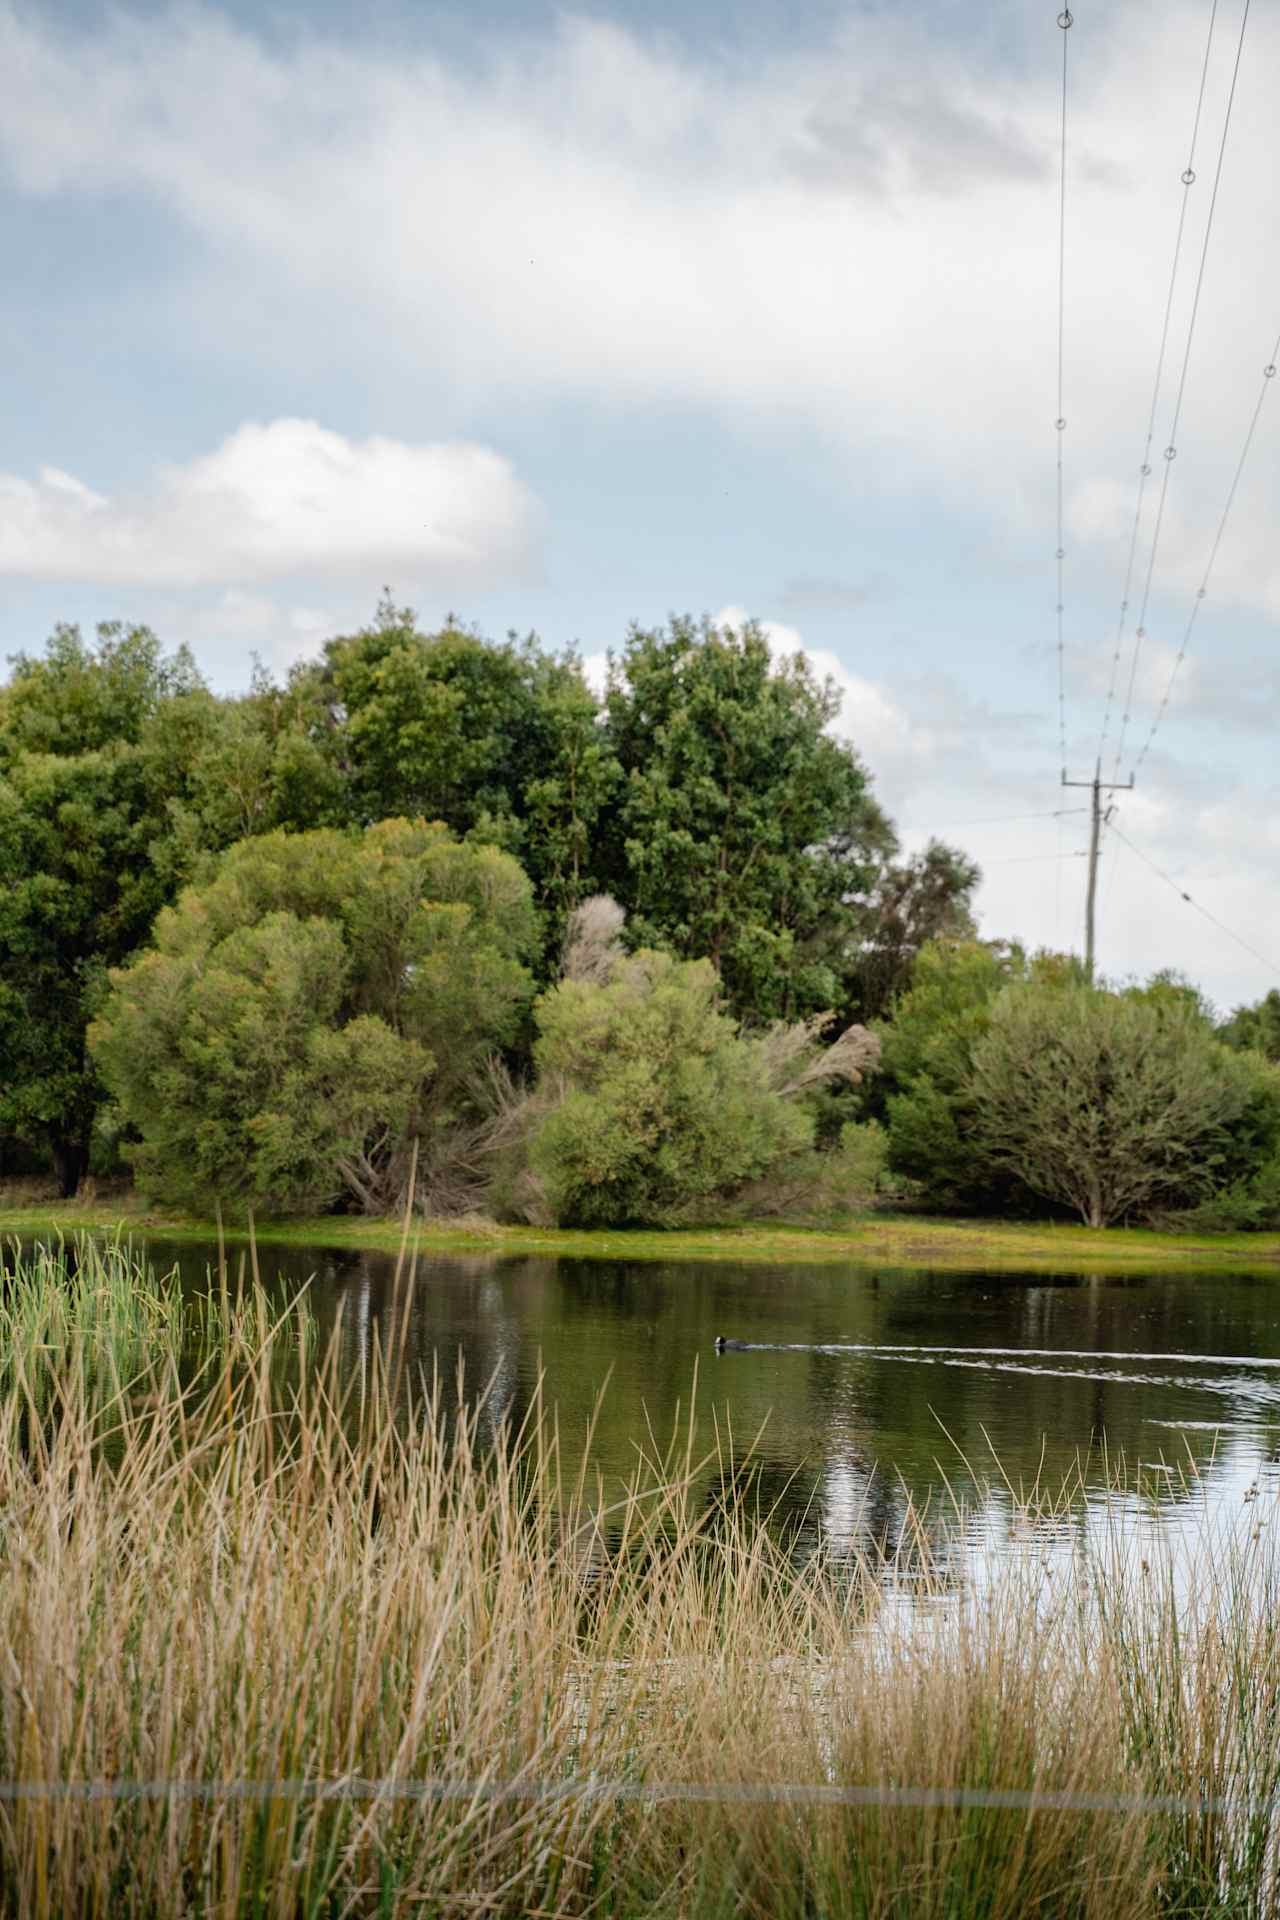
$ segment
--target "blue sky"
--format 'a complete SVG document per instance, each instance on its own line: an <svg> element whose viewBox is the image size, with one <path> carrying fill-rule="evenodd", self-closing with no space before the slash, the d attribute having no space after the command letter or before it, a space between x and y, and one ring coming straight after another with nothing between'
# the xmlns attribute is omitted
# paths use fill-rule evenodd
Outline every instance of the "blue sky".
<svg viewBox="0 0 1280 1920"><path fill-rule="evenodd" d="M5 397L0 455L0 611L7 651L38 648L54 619L145 618L170 642L188 641L215 686L244 685L254 650L278 671L368 616L384 582L432 623L450 609L492 632L530 629L599 663L628 627L677 609L767 621L780 652L802 646L844 686L842 720L911 846L933 831L962 841L984 866L983 930L1058 945L1080 937L1083 821L1060 807L1053 607L1057 119L1062 45L1051 5L810 7L631 5L568 12L526 0L495 7L16 4L0 0L0 339ZM1150 8L1128 0L1071 29L1066 318L1066 675L1070 770L1086 773L1098 744L1210 0ZM1168 714L1117 821L1128 838L1263 957L1227 940L1113 836L1104 857L1101 963L1117 976L1179 964L1226 1006L1280 981L1280 823L1275 819L1280 401L1269 399ZM1280 28L1256 13L1245 41L1125 752L1126 770L1163 695L1280 316L1274 121ZM1211 57L1156 443L1172 410L1240 20L1240 0L1223 0ZM1149 491L1138 551L1142 575L1156 497Z"/></svg>

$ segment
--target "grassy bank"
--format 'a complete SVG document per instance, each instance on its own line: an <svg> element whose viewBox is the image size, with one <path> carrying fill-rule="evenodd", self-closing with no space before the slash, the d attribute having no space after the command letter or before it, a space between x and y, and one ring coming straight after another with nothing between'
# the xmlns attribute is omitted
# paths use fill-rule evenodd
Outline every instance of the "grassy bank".
<svg viewBox="0 0 1280 1920"><path fill-rule="evenodd" d="M410 1246L427 1254L491 1252L496 1258L541 1255L614 1260L678 1260L869 1265L984 1270L1124 1272L1169 1267L1210 1272L1224 1267L1270 1274L1280 1268L1280 1234L1180 1234L1125 1227L1099 1231L1071 1224L936 1219L869 1213L827 1228L807 1229L769 1224L667 1231L562 1231L472 1223L420 1226L411 1234ZM120 1232L183 1241L214 1241L215 1222L147 1210L130 1195L108 1201L7 1203L0 1189L0 1235L71 1235L78 1231ZM263 1245L306 1245L400 1251L403 1228L399 1219L321 1217L257 1223L257 1239ZM244 1224L227 1227L227 1240L244 1241Z"/></svg>
<svg viewBox="0 0 1280 1920"><path fill-rule="evenodd" d="M784 1553L741 1492L693 1503L696 1464L679 1438L607 1488L558 1451L553 1408L487 1451L478 1410L453 1429L427 1400L397 1420L396 1355L374 1356L355 1406L323 1367L283 1406L274 1330L264 1328L247 1364L219 1369L203 1402L182 1389L165 1340L130 1392L102 1405L66 1347L54 1418L30 1396L21 1361L0 1384L0 1782L0 1914L27 1919L205 1916L670 1916L670 1920L994 1920L1043 1912L1059 1920L1254 1915L1273 1910L1272 1800L1280 1783L1280 1615L1258 1602L1280 1575L1272 1512L1255 1511L1257 1547L1206 1542L1185 1588L1149 1546L1139 1568L1114 1535L1077 1554L1077 1581L1045 1584L1039 1554L1018 1556L980 1596L964 1586L962 1519L909 1525L895 1561L829 1564ZM1064 1519L1049 1501L1010 1515L1024 1538L1050 1541ZM891 1796L921 1788L931 1801L832 1804L833 1792ZM885 1590L910 1584L923 1612L885 1606Z"/></svg>

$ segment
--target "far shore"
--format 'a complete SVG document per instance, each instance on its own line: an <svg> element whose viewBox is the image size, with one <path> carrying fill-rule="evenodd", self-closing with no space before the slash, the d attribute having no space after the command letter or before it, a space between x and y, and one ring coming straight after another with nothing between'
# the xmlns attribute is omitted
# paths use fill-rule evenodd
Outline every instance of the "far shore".
<svg viewBox="0 0 1280 1920"><path fill-rule="evenodd" d="M769 1224L658 1230L585 1231L496 1225L481 1221L412 1223L406 1251L426 1256L487 1254L497 1259L538 1256L626 1261L701 1261L1052 1272L1118 1273L1154 1269L1253 1271L1270 1275L1280 1270L1280 1234L1182 1234L1127 1227L1098 1231L1064 1222L1031 1223L869 1213L817 1228ZM82 1231L170 1241L215 1242L216 1222L149 1209L132 1195L59 1202L5 1197L0 1189L0 1237L66 1237ZM256 1222L259 1247L307 1245L399 1253L405 1238L401 1219L324 1216ZM242 1218L225 1226L227 1244L246 1244L249 1226Z"/></svg>

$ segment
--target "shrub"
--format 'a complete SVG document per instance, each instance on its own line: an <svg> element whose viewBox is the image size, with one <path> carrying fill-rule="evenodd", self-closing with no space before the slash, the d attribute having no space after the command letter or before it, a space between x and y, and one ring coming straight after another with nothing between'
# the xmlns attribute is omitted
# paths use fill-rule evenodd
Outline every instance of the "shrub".
<svg viewBox="0 0 1280 1920"><path fill-rule="evenodd" d="M667 954L644 950L617 964L607 984L567 979L538 1002L535 1056L540 1076L560 1095L535 1128L528 1151L552 1212L562 1224L599 1227L634 1223L671 1224L690 1217L701 1203L758 1177L782 1157L812 1144L812 1119L769 1087L763 1060L719 1006L719 983L710 962L680 962Z"/></svg>
<svg viewBox="0 0 1280 1920"><path fill-rule="evenodd" d="M1026 985L1008 989L993 1006L988 1033L974 1050L971 1095L981 1150L1039 1195L1072 1207L1089 1226L1099 1227L1164 1206L1189 1207L1247 1172L1240 1162L1272 1146L1280 1114L1280 1075L1253 1056L1235 1054L1217 1042L1201 1014L1173 997L1114 994L1081 986L1058 992Z"/></svg>
<svg viewBox="0 0 1280 1920"><path fill-rule="evenodd" d="M528 883L513 859L491 847L460 844L441 826L390 819L360 835L333 831L267 835L232 847L204 887L191 888L156 922L154 950L111 976L111 994L89 1037L101 1072L138 1141L129 1150L141 1185L156 1196L187 1205L235 1198L281 1212L330 1203L344 1195L371 1212L398 1204L415 1141L429 1140L454 1120L479 1059L511 1038L532 992L522 958L532 939L534 918Z"/></svg>

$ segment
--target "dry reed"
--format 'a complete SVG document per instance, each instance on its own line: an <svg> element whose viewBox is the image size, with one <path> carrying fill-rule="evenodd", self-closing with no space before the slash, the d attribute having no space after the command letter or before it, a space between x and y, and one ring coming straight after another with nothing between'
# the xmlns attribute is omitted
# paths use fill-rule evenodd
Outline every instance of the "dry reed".
<svg viewBox="0 0 1280 1920"><path fill-rule="evenodd" d="M917 1527L912 1549L918 1607L881 1604L894 1569L796 1557L743 1499L695 1503L691 1426L614 1488L561 1454L553 1411L536 1404L520 1428L485 1446L483 1407L399 1378L395 1354L378 1355L356 1398L337 1376L337 1348L288 1388L273 1351L298 1336L258 1306L228 1317L216 1359L195 1389L166 1356L105 1398L72 1356L53 1395L34 1396L21 1351L0 1386L0 1779L23 1790L0 1789L0 1913L27 1917L630 1914L884 1917L1262 1915L1274 1910L1270 1814L1138 1806L1135 1795L1272 1795L1280 1759L1280 1688L1267 1540L1221 1563L1212 1607L1171 1563L1139 1575L1121 1538L1082 1549L1076 1579L1054 1587L1034 1554L1017 1559L983 1593L944 1591L949 1545ZM839 1805L750 1797L777 1785L1040 1794L1041 1805ZM142 1782L135 1797L57 1797L33 1788ZM707 1800L662 1797L671 1782L709 1791Z"/></svg>

